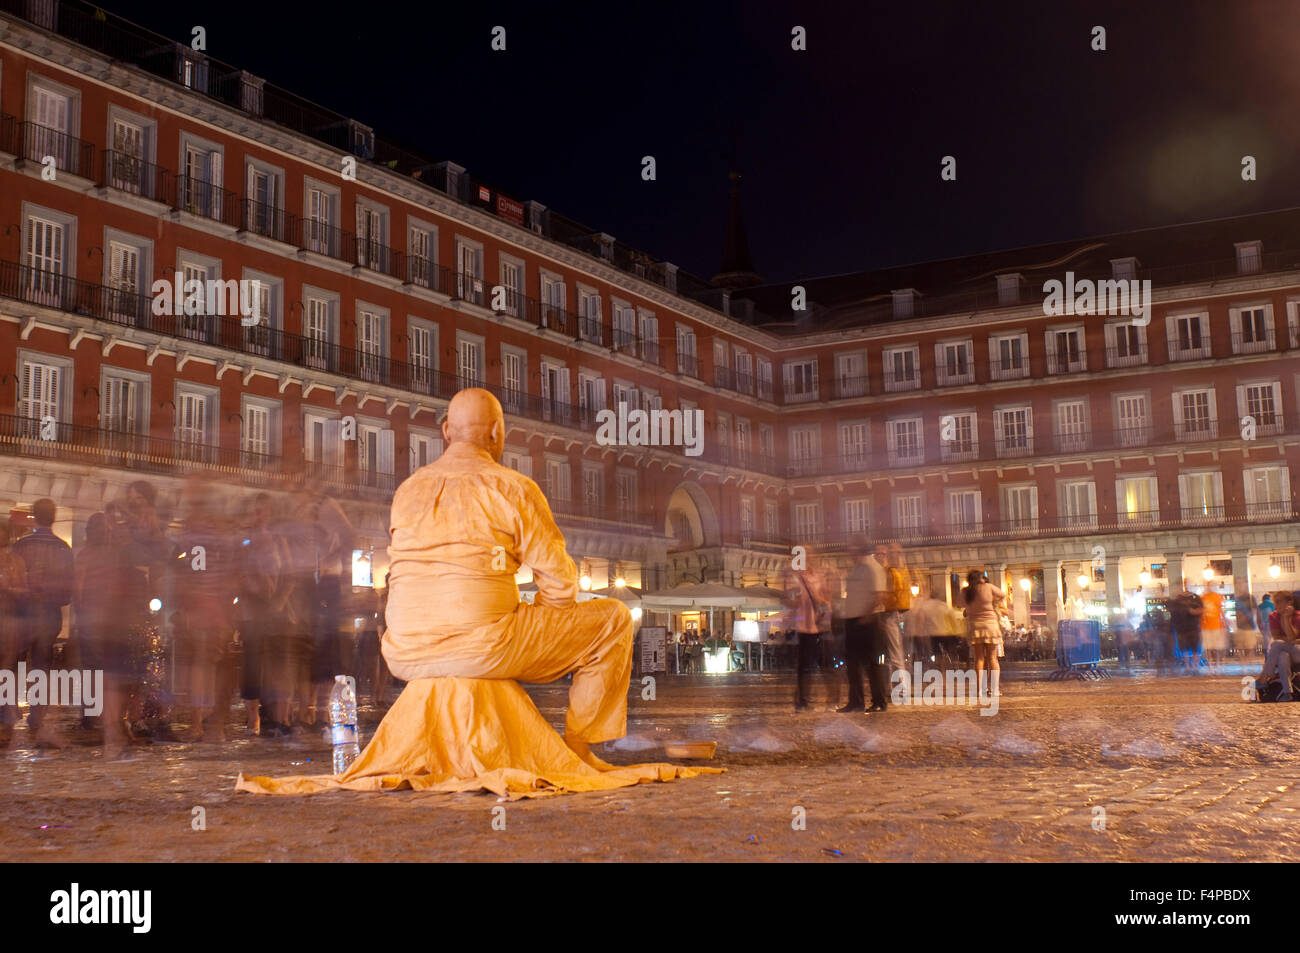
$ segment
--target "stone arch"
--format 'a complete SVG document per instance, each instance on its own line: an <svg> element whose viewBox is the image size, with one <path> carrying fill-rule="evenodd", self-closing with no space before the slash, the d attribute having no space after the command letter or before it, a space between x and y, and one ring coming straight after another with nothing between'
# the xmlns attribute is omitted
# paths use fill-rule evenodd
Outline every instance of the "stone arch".
<svg viewBox="0 0 1300 953"><path fill-rule="evenodd" d="M670 541L670 548L678 551L721 546L721 531L716 509L706 492L696 483L688 481L678 485L670 495L666 509L664 530Z"/></svg>

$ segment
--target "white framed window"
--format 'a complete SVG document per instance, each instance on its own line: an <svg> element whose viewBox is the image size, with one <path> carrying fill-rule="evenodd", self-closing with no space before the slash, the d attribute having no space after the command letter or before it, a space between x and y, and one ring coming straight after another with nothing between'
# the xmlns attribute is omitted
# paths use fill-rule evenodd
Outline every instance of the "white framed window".
<svg viewBox="0 0 1300 953"><path fill-rule="evenodd" d="M773 540L779 537L779 508L777 502L772 500L765 500L763 511L763 529L766 539Z"/></svg>
<svg viewBox="0 0 1300 953"><path fill-rule="evenodd" d="M508 448L503 452L501 464L523 475L531 478L533 472L531 455L526 450L513 450Z"/></svg>
<svg viewBox="0 0 1300 953"><path fill-rule="evenodd" d="M334 345L338 339L337 329L339 300L336 294L304 286L303 311L304 363L309 367L321 370L333 370L335 363Z"/></svg>
<svg viewBox="0 0 1300 953"><path fill-rule="evenodd" d="M735 379L735 388L739 393L754 394L753 357L749 352L736 348L734 355Z"/></svg>
<svg viewBox="0 0 1300 953"><path fill-rule="evenodd" d="M71 419L72 380L75 371L72 360L32 351L20 351L18 357L17 390L17 404L21 435L32 438L41 438L42 422L51 417L58 425Z"/></svg>
<svg viewBox="0 0 1300 953"><path fill-rule="evenodd" d="M149 411L150 375L104 365L101 370L99 422L101 429L121 434L149 433Z"/></svg>
<svg viewBox="0 0 1300 953"><path fill-rule="evenodd" d="M699 373L695 331L689 327L679 322L676 326L677 373L694 377L698 377Z"/></svg>
<svg viewBox="0 0 1300 953"><path fill-rule="evenodd" d="M1287 311L1288 343L1291 349L1300 348L1300 299L1294 298L1288 300L1286 305Z"/></svg>
<svg viewBox="0 0 1300 953"><path fill-rule="evenodd" d="M552 358L542 358L540 364L541 396L543 407L543 416L545 420L567 422L572 402L570 373L569 369Z"/></svg>
<svg viewBox="0 0 1300 953"><path fill-rule="evenodd" d="M735 442L734 447L735 453L734 458L736 463L741 466L748 466L750 462L752 446L751 423L747 418L737 418L735 422Z"/></svg>
<svg viewBox="0 0 1300 953"><path fill-rule="evenodd" d="M757 372L756 377L757 395L760 399L773 400L773 377L771 360L760 356L756 358L756 366Z"/></svg>
<svg viewBox="0 0 1300 953"><path fill-rule="evenodd" d="M407 271L406 280L413 285L434 290L440 290L436 271L438 231L436 226L413 218L408 217L407 232Z"/></svg>
<svg viewBox="0 0 1300 953"><path fill-rule="evenodd" d="M389 316L386 310L364 302L358 302L357 307L356 326L359 372L364 379L373 381L382 380L384 360L387 355L387 332Z"/></svg>
<svg viewBox="0 0 1300 953"><path fill-rule="evenodd" d="M617 299L612 299L613 331L613 346L615 351L637 352L637 321L636 310L631 305Z"/></svg>
<svg viewBox="0 0 1300 953"><path fill-rule="evenodd" d="M978 441L978 427L976 414L971 411L964 411L940 416L940 447L942 459L946 461L967 461L977 459L979 454Z"/></svg>
<svg viewBox="0 0 1300 953"><path fill-rule="evenodd" d="M567 458L547 455L545 459L546 472L546 495L552 503L568 503L572 501L570 474L570 464Z"/></svg>
<svg viewBox="0 0 1300 953"><path fill-rule="evenodd" d="M869 388L867 373L866 352L859 351L843 354L836 354L837 397L844 398L867 396Z"/></svg>
<svg viewBox="0 0 1300 953"><path fill-rule="evenodd" d="M1062 528L1097 528L1096 486L1092 480L1071 480L1058 483L1059 499L1059 510Z"/></svg>
<svg viewBox="0 0 1300 953"><path fill-rule="evenodd" d="M276 463L281 452L281 424L282 406L279 400L241 395L241 449L243 453L243 466L252 469L265 469Z"/></svg>
<svg viewBox="0 0 1300 953"><path fill-rule="evenodd" d="M408 436L409 444L409 472L412 472L437 460L441 456L444 449L444 441L440 434L433 432L411 429Z"/></svg>
<svg viewBox="0 0 1300 953"><path fill-rule="evenodd" d="M752 540L755 531L756 519L755 499L751 496L741 496L739 502L740 533L743 543Z"/></svg>
<svg viewBox="0 0 1300 953"><path fill-rule="evenodd" d="M996 453L998 457L1009 457L1031 455L1033 451L1033 414L1031 406L1022 405L994 409L994 437Z"/></svg>
<svg viewBox="0 0 1300 953"><path fill-rule="evenodd" d="M220 311L231 312L229 300L218 301L206 292L209 287L215 288L222 278L221 259L179 248L177 271L182 275L182 293L184 304L182 311L176 318L182 336L211 343L216 335L217 323L215 319Z"/></svg>
<svg viewBox="0 0 1300 953"><path fill-rule="evenodd" d="M524 350L507 345L502 345L502 375L503 403L508 412L521 413L526 392L527 368L527 356Z"/></svg>
<svg viewBox="0 0 1300 953"><path fill-rule="evenodd" d="M340 194L337 188L307 177L304 186L304 243L308 251L337 258L341 256L339 223Z"/></svg>
<svg viewBox="0 0 1300 953"><path fill-rule="evenodd" d="M1058 400L1055 404L1055 422L1057 442L1057 451L1062 452L1075 452L1088 449L1090 441L1090 426L1089 407L1087 399Z"/></svg>
<svg viewBox="0 0 1300 953"><path fill-rule="evenodd" d="M635 469L625 468L618 468L616 472L615 484L617 497L616 504L618 518L624 520L631 520L636 518L638 510L638 473Z"/></svg>
<svg viewBox="0 0 1300 953"><path fill-rule="evenodd" d="M1289 516L1291 511L1291 492L1289 482L1289 468L1284 464L1250 467L1243 470L1243 490L1248 517L1267 516Z"/></svg>
<svg viewBox="0 0 1300 953"><path fill-rule="evenodd" d="M792 502L792 523L796 540L800 542L815 542L821 539L824 528L821 505L820 501Z"/></svg>
<svg viewBox="0 0 1300 953"><path fill-rule="evenodd" d="M297 245L299 239L286 228L285 217L281 214L284 198L284 170L259 159L246 155L245 167L244 227L257 234Z"/></svg>
<svg viewBox="0 0 1300 953"><path fill-rule="evenodd" d="M566 301L566 285L562 276L544 270L540 272L540 328L554 327L564 329L567 323L565 319Z"/></svg>
<svg viewBox="0 0 1300 953"><path fill-rule="evenodd" d="M1209 312L1200 312L1180 315L1170 315L1166 320L1169 354L1171 360L1180 361L1205 359L1211 356L1211 345L1209 331Z"/></svg>
<svg viewBox="0 0 1300 953"><path fill-rule="evenodd" d="M379 271L386 271L388 267L389 242L388 238L389 214L388 208L359 197L355 201L356 264L361 267Z"/></svg>
<svg viewBox="0 0 1300 953"><path fill-rule="evenodd" d="M1157 478L1153 475L1124 475L1116 479L1116 520L1122 524L1149 524L1157 522L1160 516Z"/></svg>
<svg viewBox="0 0 1300 953"><path fill-rule="evenodd" d="M484 270L482 245L457 235L456 240L456 277L457 285L456 296L460 299L481 305L483 301L483 278Z"/></svg>
<svg viewBox="0 0 1300 953"><path fill-rule="evenodd" d="M1002 512L1004 529L1014 531L1036 530L1038 526L1038 491L1036 485L1023 484L1002 487Z"/></svg>
<svg viewBox="0 0 1300 953"><path fill-rule="evenodd" d="M1116 443L1120 446L1142 446L1149 442L1151 433L1148 395L1143 393L1116 394L1114 401L1116 428Z"/></svg>
<svg viewBox="0 0 1300 953"><path fill-rule="evenodd" d="M1238 274L1245 274L1259 272L1262 266L1262 241L1255 240L1246 242L1235 243Z"/></svg>
<svg viewBox="0 0 1300 953"><path fill-rule="evenodd" d="M1251 417L1254 422L1256 435L1270 435L1283 433L1283 424L1281 383L1276 381L1246 383L1237 386L1237 404L1239 417Z"/></svg>
<svg viewBox="0 0 1300 953"><path fill-rule="evenodd" d="M890 465L897 466L924 463L923 419L919 416L892 419L886 422L887 452Z"/></svg>
<svg viewBox="0 0 1300 953"><path fill-rule="evenodd" d="M219 391L215 388L181 381L175 383L174 399L175 409L175 439L183 456L192 460L217 461L217 435L220 418Z"/></svg>
<svg viewBox="0 0 1300 953"><path fill-rule="evenodd" d="M1233 353L1240 354L1262 352L1272 350L1274 346L1274 327L1272 305L1268 303L1229 308L1229 314L1233 346Z"/></svg>
<svg viewBox="0 0 1300 953"><path fill-rule="evenodd" d="M991 376L993 380L1020 379L1029 376L1028 343L1028 333L1020 331L990 335L989 341Z"/></svg>
<svg viewBox="0 0 1300 953"><path fill-rule="evenodd" d="M758 429L760 465L769 470L775 458L775 430L771 425L760 424Z"/></svg>
<svg viewBox="0 0 1300 953"><path fill-rule="evenodd" d="M844 499L841 504L843 532L848 535L860 537L869 535L871 526L871 503L869 498Z"/></svg>
<svg viewBox="0 0 1300 953"><path fill-rule="evenodd" d="M818 361L814 358L795 361L788 361L783 364L784 390L784 398L787 403L804 402L817 400L819 396L818 371Z"/></svg>
<svg viewBox="0 0 1300 953"><path fill-rule="evenodd" d="M597 515L603 515L604 501L604 481L605 477L604 468L598 463L586 463L582 464L582 502L585 509L590 513Z"/></svg>
<svg viewBox="0 0 1300 953"><path fill-rule="evenodd" d="M111 319L133 323L141 322L151 311L150 293L152 268L152 244L149 240L106 227L104 239L104 283L109 290L106 306Z"/></svg>
<svg viewBox="0 0 1300 953"><path fill-rule="evenodd" d="M516 317L525 317L524 310L526 297L525 292L526 268L522 260L501 253L499 257L500 282L505 294L505 312Z"/></svg>
<svg viewBox="0 0 1300 953"><path fill-rule="evenodd" d="M407 315L408 360L411 368L411 384L413 389L429 394L434 392L435 373L438 350L438 325L430 321Z"/></svg>
<svg viewBox="0 0 1300 953"><path fill-rule="evenodd" d="M659 327L657 317L651 312L638 309L638 356L643 360L656 365L660 364L659 349Z"/></svg>
<svg viewBox="0 0 1300 953"><path fill-rule="evenodd" d="M840 468L855 469L862 469L869 466L871 457L871 439L870 422L866 420L841 421L838 428Z"/></svg>
<svg viewBox="0 0 1300 953"><path fill-rule="evenodd" d="M1070 373L1087 370L1086 348L1084 330L1081 325L1049 328L1046 333L1046 344L1048 372L1052 374Z"/></svg>
<svg viewBox="0 0 1300 953"><path fill-rule="evenodd" d="M181 174L176 183L178 207L190 213L232 224L224 186L224 151L220 145L197 137L187 132L181 132Z"/></svg>
<svg viewBox="0 0 1300 953"><path fill-rule="evenodd" d="M244 351L265 356L280 355L275 351L280 342L275 332L283 328L283 302L284 298L283 279L266 273L244 268L241 279L254 284L257 306L257 322L251 325L246 323L252 316L240 315L240 330Z"/></svg>
<svg viewBox="0 0 1300 953"><path fill-rule="evenodd" d="M889 392L919 389L920 385L919 368L919 345L909 345L905 346L885 348L882 354L884 377L884 390Z"/></svg>
<svg viewBox="0 0 1300 953"><path fill-rule="evenodd" d="M820 455L820 439L819 427L812 425L791 426L789 433L789 449L788 460L791 476L800 476L816 472Z"/></svg>
<svg viewBox="0 0 1300 953"><path fill-rule="evenodd" d="M457 370L458 384L460 388L482 386L484 379L484 341L481 336L468 334L467 332L457 331Z"/></svg>
<svg viewBox="0 0 1300 953"><path fill-rule="evenodd" d="M596 414L606 408L606 384L604 378L600 377L596 372L580 368L578 375L578 401L581 420L586 424L594 421Z"/></svg>
<svg viewBox="0 0 1300 953"><path fill-rule="evenodd" d="M1207 522L1223 518L1223 504L1222 475L1217 471L1195 471L1179 474L1179 488L1183 523Z"/></svg>
<svg viewBox="0 0 1300 953"><path fill-rule="evenodd" d="M62 277L76 278L76 217L60 212L23 202L22 258L27 273L21 279L21 292L24 299L51 307L62 308L69 304L65 299L68 289Z"/></svg>
<svg viewBox="0 0 1300 953"><path fill-rule="evenodd" d="M164 198L148 165L156 160L157 126L156 121L110 103L108 111L108 140L111 148L106 156L105 174L108 184L114 189L156 200Z"/></svg>
<svg viewBox="0 0 1300 953"><path fill-rule="evenodd" d="M936 343L935 348L937 382L939 386L949 386L974 383L973 342L969 339Z"/></svg>
<svg viewBox="0 0 1300 953"><path fill-rule="evenodd" d="M365 485L383 489L391 489L395 472L395 432L385 426L383 421L371 419L357 419L357 432L358 468Z"/></svg>
<svg viewBox="0 0 1300 953"><path fill-rule="evenodd" d="M923 499L920 493L898 494L893 497L893 526L895 534L904 539L914 539L922 535L925 527Z"/></svg>
<svg viewBox="0 0 1300 953"><path fill-rule="evenodd" d="M615 379L612 385L612 408L617 409L620 404L626 404L629 411L640 409L640 398L637 388L626 381ZM682 401L681 406L684 415L690 407L696 406L688 401Z"/></svg>
<svg viewBox="0 0 1300 953"><path fill-rule="evenodd" d="M1217 437L1217 419L1215 393L1213 388L1199 388L1186 390L1174 391L1171 396L1176 436L1179 440L1190 439L1211 439Z"/></svg>
<svg viewBox="0 0 1300 953"><path fill-rule="evenodd" d="M599 345L603 345L603 310L601 296L593 289L579 286L578 291L579 319L579 336L581 340Z"/></svg>
<svg viewBox="0 0 1300 953"><path fill-rule="evenodd" d="M76 137L80 135L81 93L74 88L29 71L27 75L28 86L26 118L34 124L23 138L24 153L27 158L40 161L47 155L54 156L57 168L82 176L93 175L92 170L81 168L81 157Z"/></svg>
<svg viewBox="0 0 1300 953"><path fill-rule="evenodd" d="M1107 367L1112 368L1139 365L1147 363L1147 350L1146 327L1127 322L1106 324L1105 328L1107 347Z"/></svg>
<svg viewBox="0 0 1300 953"><path fill-rule="evenodd" d="M328 469L331 476L337 476L344 463L344 448L338 412L314 407L303 409L303 454L306 461L319 467Z"/></svg>
<svg viewBox="0 0 1300 953"><path fill-rule="evenodd" d="M713 352L714 386L722 388L730 388L732 384L730 361L730 345L724 340L715 338L713 342Z"/></svg>
<svg viewBox="0 0 1300 953"><path fill-rule="evenodd" d="M981 495L978 489L962 488L964 489L951 489L946 492L949 530L962 535L973 534L978 535L982 530L982 515Z"/></svg>

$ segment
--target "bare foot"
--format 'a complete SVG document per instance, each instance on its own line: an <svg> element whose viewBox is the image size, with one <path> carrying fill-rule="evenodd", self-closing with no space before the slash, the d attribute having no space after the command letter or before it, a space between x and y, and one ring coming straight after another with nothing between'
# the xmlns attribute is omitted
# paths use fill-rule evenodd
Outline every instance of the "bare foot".
<svg viewBox="0 0 1300 953"><path fill-rule="evenodd" d="M589 742L565 738L566 744L587 765L599 771L605 771L616 770L615 766L604 761L591 752Z"/></svg>

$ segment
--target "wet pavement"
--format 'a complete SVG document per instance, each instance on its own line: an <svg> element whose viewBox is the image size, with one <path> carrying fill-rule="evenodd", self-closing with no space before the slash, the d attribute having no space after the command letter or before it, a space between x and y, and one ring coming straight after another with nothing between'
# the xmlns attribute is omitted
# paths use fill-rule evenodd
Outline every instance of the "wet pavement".
<svg viewBox="0 0 1300 953"><path fill-rule="evenodd" d="M631 691L629 737L604 754L618 764L663 759L664 740L717 740L719 775L620 790L506 803L489 794L339 793L309 797L267 797L233 792L235 774L328 773L330 751L318 734L271 740L248 736L242 713L231 708L231 741L223 745L158 744L133 748L130 759L105 763L91 733L69 732L77 743L61 751L33 750L24 727L0 758L0 857L12 861L624 860L628 861L1065 860L1295 860L1300 857L1300 705L1250 705L1242 699L1240 672L1160 677L1147 670L1098 681L1048 681L1051 666L1021 665L1007 673L997 715L981 716L979 707L911 706L873 715L833 713L841 683L819 684L815 711L794 713L790 675L658 676L655 700L643 700L640 680ZM551 723L562 725L565 686L528 688ZM362 709L363 742L381 713Z"/></svg>

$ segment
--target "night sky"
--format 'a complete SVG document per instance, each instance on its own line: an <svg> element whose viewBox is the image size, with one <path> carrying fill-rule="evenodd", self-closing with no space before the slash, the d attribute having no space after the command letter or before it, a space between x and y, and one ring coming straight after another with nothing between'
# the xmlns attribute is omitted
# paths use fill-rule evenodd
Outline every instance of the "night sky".
<svg viewBox="0 0 1300 953"><path fill-rule="evenodd" d="M474 2L451 4L349 3L345 7L243 2L191 5L113 1L104 8L187 43L194 24L206 27L209 54L359 120L437 161L450 158L511 196L538 202L708 279L720 263L727 208L727 155L734 139L753 262L766 281L833 274L1103 233L1300 205L1300 2L959 2L929 3L611 2L604 4ZM1258 159L1258 182L1241 181L1242 155ZM939 180L943 155L957 158L957 182ZM641 181L643 155L656 157L658 181ZM491 51L491 29L507 28L507 52ZM795 24L807 28L807 52L790 49ZM1091 30L1105 26L1107 51L1091 51Z"/></svg>

